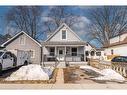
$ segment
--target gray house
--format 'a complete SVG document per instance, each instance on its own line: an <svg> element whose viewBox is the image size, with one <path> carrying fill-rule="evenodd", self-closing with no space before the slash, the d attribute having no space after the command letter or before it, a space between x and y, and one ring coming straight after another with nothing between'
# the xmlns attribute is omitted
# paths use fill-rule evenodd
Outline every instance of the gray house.
<svg viewBox="0 0 127 95"><path fill-rule="evenodd" d="M72 31L64 22L58 29L49 36L48 37L46 40L41 43L40 43L31 37L26 33L22 31L17 34L13 37L1 45L1 46L7 48L5 49L11 51L16 49L20 50L29 51L31 51L31 59L32 63L41 64L46 64L50 63L51 65L56 63L57 60L59 63L59 64L67 62L74 63L78 64L86 62L86 51L88 51L88 43L84 42L74 31Z"/></svg>
<svg viewBox="0 0 127 95"><path fill-rule="evenodd" d="M55 61L55 58L61 62L66 62L64 61L73 62L80 62L82 61L83 63L86 59L85 55L85 51L86 43L73 31L64 23L55 31L55 32L48 37L46 41L42 42L43 50L43 54L44 58L43 60L45 63L50 61L51 62Z"/></svg>
<svg viewBox="0 0 127 95"><path fill-rule="evenodd" d="M10 39L1 45L3 48L4 46L6 50L11 51L18 49L18 50L31 51L31 62L36 64L40 64L42 61L42 56L41 58L42 54L41 51L42 53L42 48L40 43L31 37L26 33L22 31L18 33Z"/></svg>

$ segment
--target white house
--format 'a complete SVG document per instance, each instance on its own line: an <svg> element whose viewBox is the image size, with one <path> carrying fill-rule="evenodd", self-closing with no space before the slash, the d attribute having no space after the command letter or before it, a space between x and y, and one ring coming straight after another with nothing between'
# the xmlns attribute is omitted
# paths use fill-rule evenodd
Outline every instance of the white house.
<svg viewBox="0 0 127 95"><path fill-rule="evenodd" d="M105 48L104 52L106 57L107 56L112 56L110 55L117 56L127 56L127 32L125 32L121 34L110 39L110 45L103 47Z"/></svg>
<svg viewBox="0 0 127 95"><path fill-rule="evenodd" d="M77 64L82 62L86 62L88 57L89 58L94 57L96 49L91 45L88 43L84 41L72 30L64 23L49 36L48 37L45 41L43 41L40 43L31 37L26 33L22 31L17 34L13 37L1 45L7 49L5 50L13 50L17 49L20 50L31 51L32 53L32 54L31 58L33 63L40 64L46 62L55 62L57 60L63 62L67 62L65 61L72 62L77 62ZM88 56L87 54L88 52Z"/></svg>
<svg viewBox="0 0 127 95"><path fill-rule="evenodd" d="M61 26L47 38L46 41L42 42L43 49L44 61L55 61L55 57L56 58L60 61L85 61L86 59L85 54L85 50L86 42L85 42L73 31L64 23Z"/></svg>

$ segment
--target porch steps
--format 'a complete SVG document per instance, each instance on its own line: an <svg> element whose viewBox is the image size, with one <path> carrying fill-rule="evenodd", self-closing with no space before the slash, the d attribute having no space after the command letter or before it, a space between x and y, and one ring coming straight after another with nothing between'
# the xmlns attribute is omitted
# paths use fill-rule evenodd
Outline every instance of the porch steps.
<svg viewBox="0 0 127 95"><path fill-rule="evenodd" d="M59 65L58 63L57 68L66 68L65 62L59 62Z"/></svg>
<svg viewBox="0 0 127 95"><path fill-rule="evenodd" d="M87 65L88 62L69 62L69 65L72 66L79 65L80 66Z"/></svg>
<svg viewBox="0 0 127 95"><path fill-rule="evenodd" d="M87 65L87 62L69 62L69 65L71 66L80 65L78 66ZM66 68L66 66L65 62L59 62L57 66L57 68ZM55 66L55 62L44 62L44 66L47 66L45 67L50 66ZM43 63L42 62L42 64L43 64Z"/></svg>

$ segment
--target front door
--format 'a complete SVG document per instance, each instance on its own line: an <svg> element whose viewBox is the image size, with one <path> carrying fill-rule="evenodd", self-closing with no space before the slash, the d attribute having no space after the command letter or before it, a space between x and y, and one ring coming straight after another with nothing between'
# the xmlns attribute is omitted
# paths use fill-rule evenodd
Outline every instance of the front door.
<svg viewBox="0 0 127 95"><path fill-rule="evenodd" d="M64 61L64 48L58 48L58 58L60 61Z"/></svg>

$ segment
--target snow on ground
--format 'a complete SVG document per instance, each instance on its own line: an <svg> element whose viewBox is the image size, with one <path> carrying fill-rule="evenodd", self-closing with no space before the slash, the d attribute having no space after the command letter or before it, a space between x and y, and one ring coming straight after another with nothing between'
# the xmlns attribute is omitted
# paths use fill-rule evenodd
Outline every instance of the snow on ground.
<svg viewBox="0 0 127 95"><path fill-rule="evenodd" d="M90 79L97 80L109 80L120 81L124 81L125 80L123 76L122 76L118 73L111 69L105 69L101 70L94 68L90 66L81 66L80 68L85 70L89 69L94 71L100 74L100 76L98 77L92 78ZM102 75L102 76L101 77L101 75Z"/></svg>
<svg viewBox="0 0 127 95"><path fill-rule="evenodd" d="M123 77L118 73L111 69L105 69L101 70L101 74L104 76L100 76L92 79L99 80L111 80L120 81L124 81L125 80L124 77Z"/></svg>
<svg viewBox="0 0 127 95"><path fill-rule="evenodd" d="M86 65L84 66L80 66L80 68L85 70L90 71L91 70L96 72L100 74L101 74L99 69L95 68L91 66Z"/></svg>
<svg viewBox="0 0 127 95"><path fill-rule="evenodd" d="M23 66L15 72L10 75L10 76L5 79L5 80L9 81L16 80L49 80L49 79L51 76L54 69L55 68L51 67L53 68L47 67L42 68L40 65L34 64L29 64L31 65Z"/></svg>

